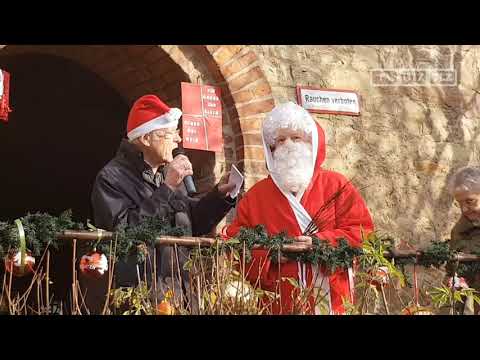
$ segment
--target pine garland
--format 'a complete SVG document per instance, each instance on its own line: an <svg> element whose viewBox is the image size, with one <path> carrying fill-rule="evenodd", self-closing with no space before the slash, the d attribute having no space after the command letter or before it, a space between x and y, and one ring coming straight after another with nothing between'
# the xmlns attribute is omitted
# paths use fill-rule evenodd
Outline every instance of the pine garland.
<svg viewBox="0 0 480 360"><path fill-rule="evenodd" d="M253 228L241 228L236 238L239 243L233 243L233 247L240 252L243 251L243 245L245 242L246 254L246 262L251 261L251 250L254 245L259 245L264 248L269 250L270 258L277 263L279 254L292 260L304 263L318 264L333 272L337 269L346 269L352 266L353 260L356 256L359 256L362 252L361 248L350 246L346 239L338 239L338 246L332 246L329 242L320 239L314 236L312 238L312 251L301 253L283 253L281 249L283 245L294 243L294 239L287 236L285 232L270 236L263 225L258 225Z"/></svg>
<svg viewBox="0 0 480 360"><path fill-rule="evenodd" d="M414 264L417 260L417 264L427 268L432 267L439 268L447 263L453 259L456 253L450 249L449 241L441 242L443 241L432 241L429 246L422 250L421 255L416 261L415 256L400 258L395 258L395 264L403 269L405 265ZM389 250L394 250L391 246Z"/></svg>
<svg viewBox="0 0 480 360"><path fill-rule="evenodd" d="M211 255L217 250L223 251L226 247L238 251L241 255L245 249L245 261L250 262L252 258L251 251L256 245L269 250L270 256L273 261L278 261L279 255L304 263L318 264L332 271L351 267L354 258L362 254L362 249L350 246L347 240L343 238L339 239L337 246L333 246L328 242L312 236L312 251L301 253L283 253L281 249L283 245L292 244L295 240L284 232L270 236L263 225L258 225L252 228L242 227L234 239L226 242L220 240L218 248L207 249ZM182 228L171 225L167 219L151 217L144 217L137 226L120 225L113 235L116 242L116 259L125 259L132 254L136 254L138 263L145 261L145 252L140 250L141 246L153 247L158 236L166 235L171 236L182 236L186 233ZM68 210L57 217L43 213L28 214L20 219L25 231L27 249L31 251L33 256L41 256L48 246L58 250L64 241L56 239L56 235L66 230L85 230L83 224L72 221L72 212ZM448 242L433 241L430 245L422 251L422 255L418 259L418 265L426 267L432 266L439 268L448 262L453 260L456 252L451 250ZM0 222L0 258L6 257L8 251L19 251L19 236L17 226L10 222ZM480 262L468 262L458 265L458 274L462 276L480 273ZM92 241L86 244L92 249L96 248L107 255L110 253L110 241ZM395 258L395 265L403 267L407 264L414 264L416 260L413 256L406 258Z"/></svg>
<svg viewBox="0 0 480 360"><path fill-rule="evenodd" d="M58 251L63 241L56 238L56 234L65 230L84 230L82 223L77 223L72 220L72 214L71 210L67 210L57 217L42 213L29 214L20 218L25 232L26 244L27 249L31 251L33 256L41 256L49 245ZM0 222L0 258L4 257L8 251L19 251L19 235L16 225L8 222Z"/></svg>
<svg viewBox="0 0 480 360"><path fill-rule="evenodd" d="M422 255L418 261L419 265L426 267L432 267L439 268L449 261L455 256L455 252L450 249L449 242L432 241L431 245L422 251Z"/></svg>
<svg viewBox="0 0 480 360"><path fill-rule="evenodd" d="M358 247L352 247L345 238L339 238L337 246L332 246L329 242L322 240L313 235L312 239L313 249L309 252L298 254L287 254L288 257L300 262L305 263L317 264L322 266L333 273L338 269L346 270L353 265L354 258L362 254L362 249Z"/></svg>
<svg viewBox="0 0 480 360"><path fill-rule="evenodd" d="M77 223L72 220L72 212L69 210L57 217L44 213L28 214L20 219L25 231L26 245L27 249L31 251L34 257L41 256L50 245L54 249L58 250L65 241L57 239L56 235L66 230L86 230L82 223ZM148 247L154 247L156 237L163 235L178 236L183 236L185 231L181 228L171 226L167 220L158 218L144 217L137 226L120 226L115 233L115 237L117 242L116 249L116 259L125 259L132 254L136 254L138 263L145 261L145 253L139 250L140 246L145 245ZM19 251L20 244L18 230L15 224L8 222L0 222L0 258L5 257L9 251ZM90 241L86 243L86 247L92 249L96 249L107 255L110 253L110 242L103 240L101 241Z"/></svg>
<svg viewBox="0 0 480 360"><path fill-rule="evenodd" d="M253 228L242 227L236 237L239 243L233 243L233 247L241 253L243 251L245 243L245 261L250 262L252 258L251 253L252 248L257 245L270 250L270 256L274 261L278 261L278 255L282 245L285 244L291 244L294 240L290 238L283 232L273 236L269 236L264 225L258 225Z"/></svg>
<svg viewBox="0 0 480 360"><path fill-rule="evenodd" d="M457 269L457 274L459 277L463 277L467 279L472 280L472 278L475 282L475 278L479 276L480 272L480 262L476 261L469 261L471 262L467 262L459 263ZM480 252L473 251L475 252L471 252L471 254L476 255L480 255Z"/></svg>
<svg viewBox="0 0 480 360"><path fill-rule="evenodd" d="M126 260L128 256L135 254L137 257L137 262L142 264L145 260L145 252L140 250L144 246L150 248L154 247L156 238L163 235L174 236L183 236L185 233L181 227L172 226L167 219L155 217L142 217L138 225L134 226L120 225L115 231L113 240L116 241L116 248L115 255L117 259ZM90 247L94 248L108 255L110 251L110 242L106 241L90 242Z"/></svg>

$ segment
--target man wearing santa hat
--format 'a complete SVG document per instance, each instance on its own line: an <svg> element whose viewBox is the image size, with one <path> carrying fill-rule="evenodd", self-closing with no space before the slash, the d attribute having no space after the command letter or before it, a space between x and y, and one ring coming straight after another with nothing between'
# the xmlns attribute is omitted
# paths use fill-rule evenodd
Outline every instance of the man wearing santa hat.
<svg viewBox="0 0 480 360"><path fill-rule="evenodd" d="M329 212L323 215L323 223L320 230L315 234L319 239L326 241L335 246L339 238L344 238L353 246L361 246L361 230L367 233L373 230L373 224L367 208L361 196L351 183L338 173L322 169L322 164L325 158L325 136L323 130L306 110L294 103L290 102L278 106L265 118L262 131L264 150L269 176L255 185L247 192L239 203L236 218L226 230L227 237L234 237L242 227L253 227L260 224L265 226L271 236L285 231L290 237L294 237L299 244L312 244L311 237L302 235L322 206L340 190L340 195ZM286 278L294 278L302 289L312 288L327 300L330 314L344 314L344 301L353 302L353 274L351 270L338 270L331 274L325 274L319 267L288 260L285 256L280 259L280 263L273 264L266 250L257 249L252 251L252 260L247 268L247 279L253 284L258 284L264 290L280 293L280 299L273 303L273 312L279 314L292 313L294 294L299 292ZM316 313L320 311L311 295L310 300L309 312Z"/></svg>
<svg viewBox="0 0 480 360"><path fill-rule="evenodd" d="M98 228L113 230L120 225L135 226L145 217L156 217L170 219L171 225L182 227L188 235L199 236L208 234L224 217L235 204L235 200L227 195L235 186L226 184L227 175L223 177L219 184L209 193L199 200L186 196L181 188L184 177L193 174L192 165L187 157L183 155L172 156L172 152L182 140L177 129L178 123L182 113L180 109L170 108L154 95L145 95L135 102L129 114L127 128L127 139L122 141L115 157L98 174L92 191L92 201L95 224ZM172 279L172 247L167 246L157 249L157 285L164 293L174 286L178 287L180 283L179 279ZM139 268L143 278L143 265L138 267L133 256L130 260L117 262L115 272L116 286L134 286L137 282ZM188 275L183 269L183 264L187 259L188 253L186 249L180 248L179 260L185 289L188 289Z"/></svg>

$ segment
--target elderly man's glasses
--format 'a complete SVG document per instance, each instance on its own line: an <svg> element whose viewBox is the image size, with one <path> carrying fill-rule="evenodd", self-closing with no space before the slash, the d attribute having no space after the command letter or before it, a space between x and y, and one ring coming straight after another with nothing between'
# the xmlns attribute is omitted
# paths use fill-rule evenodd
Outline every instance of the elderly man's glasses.
<svg viewBox="0 0 480 360"><path fill-rule="evenodd" d="M177 130L172 132L170 131L154 132L155 136L171 140L174 139L179 138L180 136L180 130Z"/></svg>

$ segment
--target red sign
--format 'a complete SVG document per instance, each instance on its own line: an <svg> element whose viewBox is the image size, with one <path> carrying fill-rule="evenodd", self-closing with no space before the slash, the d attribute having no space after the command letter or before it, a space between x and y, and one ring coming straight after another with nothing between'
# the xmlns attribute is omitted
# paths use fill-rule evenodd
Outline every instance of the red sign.
<svg viewBox="0 0 480 360"><path fill-rule="evenodd" d="M11 110L9 106L9 93L10 75L9 73L0 69L0 120L3 120L4 122L8 122L8 115Z"/></svg>
<svg viewBox="0 0 480 360"><path fill-rule="evenodd" d="M221 93L220 88L207 85L198 85L181 82L182 104L182 143L184 148L210 151L217 152L222 151L223 146L222 129L222 106L220 98Z"/></svg>

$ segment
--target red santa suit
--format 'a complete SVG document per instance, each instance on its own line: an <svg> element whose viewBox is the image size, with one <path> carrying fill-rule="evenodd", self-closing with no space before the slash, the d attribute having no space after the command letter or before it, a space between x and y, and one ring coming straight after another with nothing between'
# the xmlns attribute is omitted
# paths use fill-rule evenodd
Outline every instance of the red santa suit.
<svg viewBox="0 0 480 360"><path fill-rule="evenodd" d="M264 225L271 236L285 231L291 237L300 236L308 224L323 204L335 194L342 186L347 185L328 215L322 217L330 219L316 235L320 239L328 241L335 246L339 238L345 238L351 246L361 247L361 231L367 234L373 230L373 224L368 210L360 194L346 178L338 173L322 169L322 164L325 158L325 139L324 130L312 119L312 141L314 172L311 180L300 201L290 193L285 193L278 185L271 171L273 162L271 151L265 140L265 131L263 134L264 148L270 176L254 185L244 196L238 205L236 217L226 231L227 238L235 236L242 226L250 228L259 225ZM270 261L267 250L252 250L252 260L247 267L247 278L252 284L256 284L265 290L280 293L280 299L273 304L273 312L277 314L291 313L293 308L292 291L299 291L289 282L281 278L294 278L304 287L312 286L312 281L316 278L315 287L321 287L328 301L330 314L344 314L343 299L353 302L353 274L351 270L339 270L329 275L323 270L309 264L301 264L295 261L289 261L280 265ZM315 312L314 300L312 295L310 302L310 312Z"/></svg>

